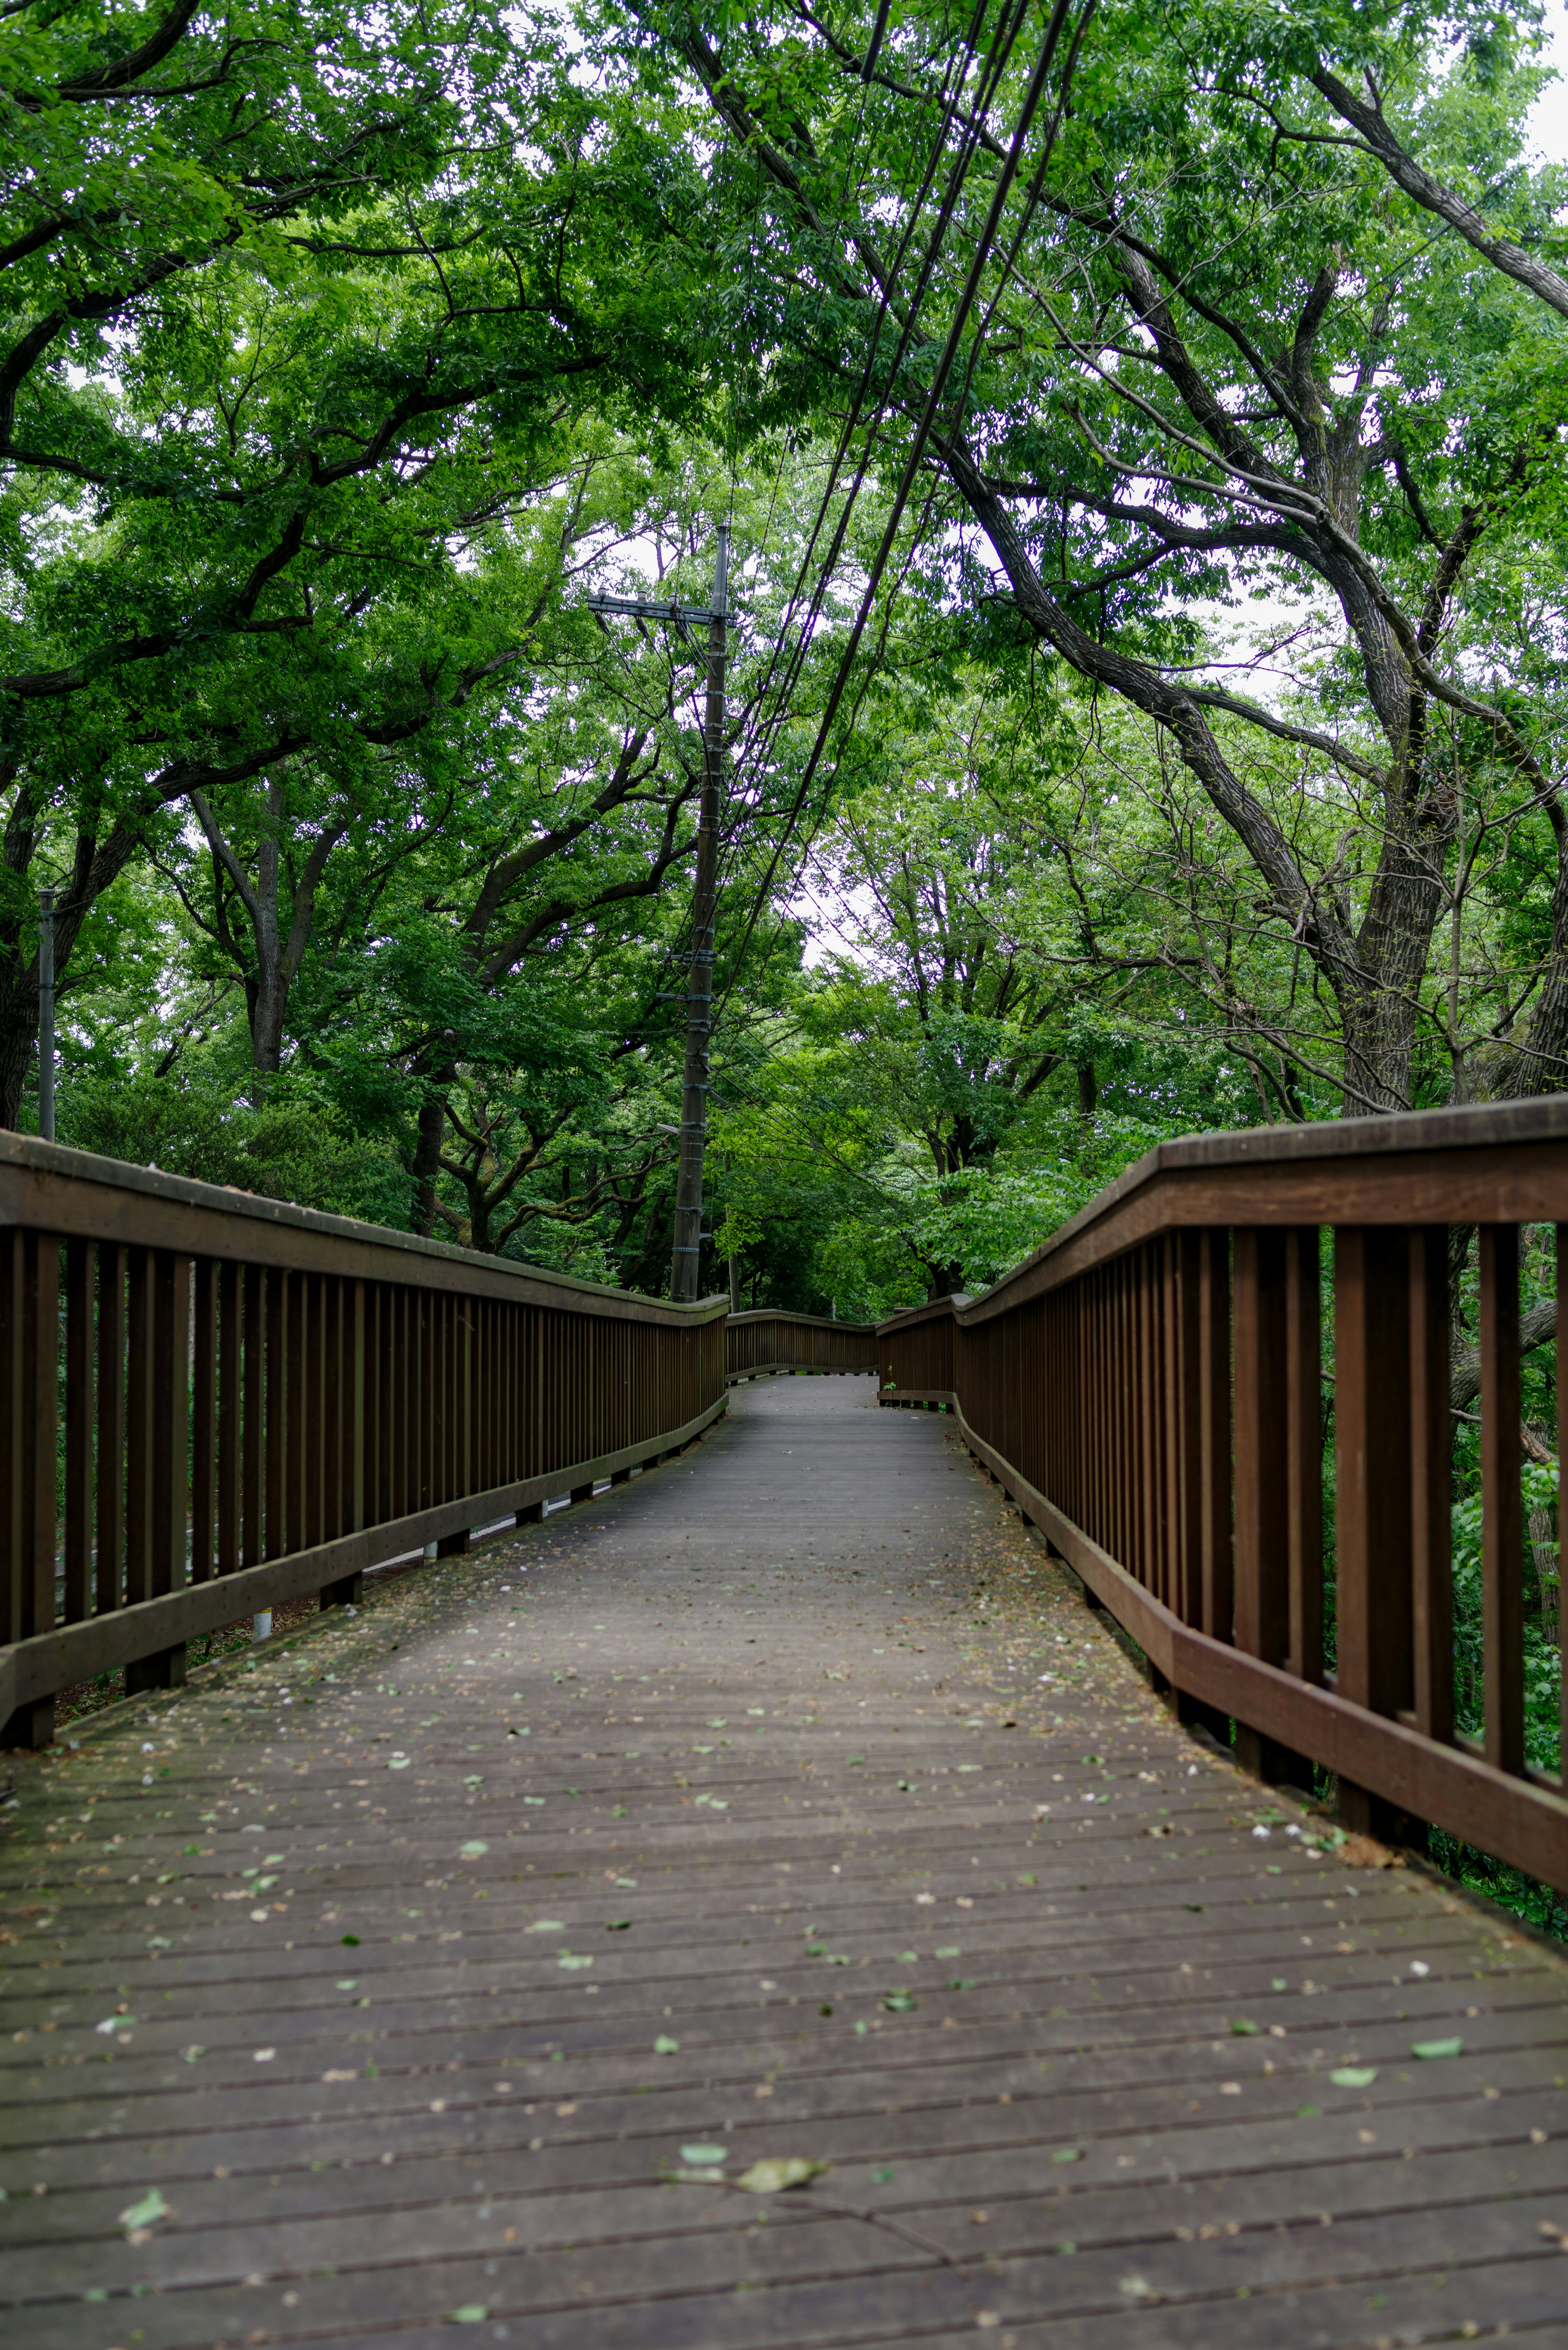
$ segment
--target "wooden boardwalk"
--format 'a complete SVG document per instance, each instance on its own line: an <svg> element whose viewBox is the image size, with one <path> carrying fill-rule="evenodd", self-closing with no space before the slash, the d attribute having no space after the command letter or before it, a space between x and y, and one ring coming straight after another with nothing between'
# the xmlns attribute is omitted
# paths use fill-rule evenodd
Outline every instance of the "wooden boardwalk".
<svg viewBox="0 0 1568 2350"><path fill-rule="evenodd" d="M627 1488L372 1596L359 1614L38 1760L19 1758L4 1858L2 2283L7 2341L32 2350L162 2350L192 2345L451 2343L452 2324L537 2350L959 2344L981 2332L1017 2350L1278 2350L1511 2337L1568 2342L1568 1984L1560 1957L1417 1872L1312 1848L1324 1829L1186 1736L935 1417L877 1409L871 1382L798 1379L748 1387L701 1447ZM794 2191L755 2196L737 2182L774 2158L832 2166Z"/></svg>

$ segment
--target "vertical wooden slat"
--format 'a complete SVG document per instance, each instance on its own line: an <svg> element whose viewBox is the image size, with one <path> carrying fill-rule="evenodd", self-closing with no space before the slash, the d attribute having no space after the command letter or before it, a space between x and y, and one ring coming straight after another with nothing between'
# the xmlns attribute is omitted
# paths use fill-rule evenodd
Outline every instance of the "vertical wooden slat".
<svg viewBox="0 0 1568 2350"><path fill-rule="evenodd" d="M191 1572L193 1582L205 1581L213 1572L217 1484L218 1400L217 1266L205 1256L196 1263L193 1303Z"/></svg>
<svg viewBox="0 0 1568 2350"><path fill-rule="evenodd" d="M1448 1742L1452 1740L1454 1673L1450 1525L1451 1423L1449 1409L1449 1328L1446 1227L1416 1228L1410 1234L1410 1384L1413 1706L1416 1726L1428 1736Z"/></svg>
<svg viewBox="0 0 1568 2350"><path fill-rule="evenodd" d="M234 1572L240 1565L242 1459L241 1373L242 1296L241 1267L226 1261L218 1271L218 1427L217 1563L219 1575Z"/></svg>
<svg viewBox="0 0 1568 2350"><path fill-rule="evenodd" d="M328 1423L330 1406L329 1330L331 1279L326 1275L312 1277L307 1285L307 1342L308 1357L306 1419L307 1488L306 1541L311 1547L327 1537Z"/></svg>
<svg viewBox="0 0 1568 2350"><path fill-rule="evenodd" d="M99 1249L96 1611L103 1614L120 1605L126 1536L126 1295L128 1251L122 1246L104 1243Z"/></svg>
<svg viewBox="0 0 1568 2350"><path fill-rule="evenodd" d="M25 1486L24 1347L26 1274L25 1234L17 1228L0 1228L0 1642L9 1644L20 1637L24 1612L24 1490Z"/></svg>
<svg viewBox="0 0 1568 2350"><path fill-rule="evenodd" d="M1522 1543L1521 1467L1518 1274L1519 1247L1517 1226L1483 1223L1480 1228L1480 1323L1482 1496L1482 1567L1485 1755L1495 1767L1516 1773L1523 1768Z"/></svg>
<svg viewBox="0 0 1568 2350"><path fill-rule="evenodd" d="M82 1621L91 1610L94 1516L95 1329L96 1243L74 1238L66 1244L66 1345L67 1348L64 1578L64 1621Z"/></svg>
<svg viewBox="0 0 1568 2350"><path fill-rule="evenodd" d="M242 1435L242 1558L246 1567L261 1563L264 1556L265 1336L266 1275L264 1268L249 1264L244 1268Z"/></svg>
<svg viewBox="0 0 1568 2350"><path fill-rule="evenodd" d="M1201 1627L1211 1636L1227 1643L1233 1639L1233 1511L1231 1408L1231 1324L1230 1234L1222 1228L1206 1228L1199 1236L1199 1323L1200 1417L1200 1549Z"/></svg>
<svg viewBox="0 0 1568 2350"><path fill-rule="evenodd" d="M264 1432L265 1554L269 1559L286 1555L288 1549L287 1482L289 1470L288 1410L289 1347L288 1328L291 1281L283 1271L274 1268L267 1284L265 1305L266 1339L265 1429Z"/></svg>
<svg viewBox="0 0 1568 2350"><path fill-rule="evenodd" d="M1171 1235L1168 1243L1171 1274L1170 1399L1170 1466L1173 1607L1184 1623L1199 1627L1203 1623L1202 1538L1202 1360L1200 1318L1200 1234L1189 1230Z"/></svg>
<svg viewBox="0 0 1568 2350"><path fill-rule="evenodd" d="M152 1408L153 1283L155 1278L153 1252L137 1245L129 1251L128 1265L126 1547L125 1599L128 1606L144 1600L151 1594Z"/></svg>
<svg viewBox="0 0 1568 2350"><path fill-rule="evenodd" d="M346 1500L348 1522L345 1531L359 1531L367 1523L368 1476L372 1467L369 1429L367 1295L368 1284L358 1278L347 1284L348 1314L345 1365L343 1415L348 1424L343 1435L348 1453Z"/></svg>
<svg viewBox="0 0 1568 2350"><path fill-rule="evenodd" d="M1338 1686L1341 1694L1376 1712L1390 1714L1409 1705L1413 1694L1411 1630L1408 1249L1403 1230L1345 1227L1335 1235L1335 1427Z"/></svg>
<svg viewBox="0 0 1568 2350"><path fill-rule="evenodd" d="M1158 1348L1157 1336L1158 1293L1154 1274L1155 1243L1139 1249L1136 1260L1136 1364L1137 1381L1137 1404L1138 1440L1137 1458L1140 1489L1137 1534L1139 1580L1161 1601L1166 1596L1161 1580L1163 1517L1159 1442L1160 1417L1158 1408Z"/></svg>
<svg viewBox="0 0 1568 2350"><path fill-rule="evenodd" d="M190 1441L188 1366L190 1336L190 1259L161 1249L155 1259L155 1322L152 1357L154 1391L152 1411L153 1467L151 1502L152 1525L151 1575L153 1596L161 1596L185 1586L187 1564L188 1471Z"/></svg>
<svg viewBox="0 0 1568 2350"><path fill-rule="evenodd" d="M1286 1344L1284 1234L1277 1230L1239 1228L1234 1234L1235 1481L1235 1643L1238 1648L1272 1664L1282 1664L1290 1646L1287 1485L1282 1471L1285 1450L1286 1402Z"/></svg>
<svg viewBox="0 0 1568 2350"><path fill-rule="evenodd" d="M285 1507L286 1547L290 1554L305 1547L306 1474L306 1444L307 1340L306 1305L309 1277L296 1273L289 1274L286 1334L287 1363L286 1377Z"/></svg>
<svg viewBox="0 0 1568 2350"><path fill-rule="evenodd" d="M57 1396L59 1338L60 1242L51 1235L28 1232L25 1237L24 1408L24 1547L21 1631L24 1637L55 1628L57 1619L56 1579L58 1523L57 1464Z"/></svg>
<svg viewBox="0 0 1568 2350"><path fill-rule="evenodd" d="M335 1539L342 1530L339 1513L342 1506L343 1473L341 1442L343 1282L334 1275L322 1282L321 1398L317 1408L322 1439L322 1494L319 1539Z"/></svg>
<svg viewBox="0 0 1568 2350"><path fill-rule="evenodd" d="M1321 1683L1324 1661L1320 1252L1317 1229L1297 1226L1285 1234L1286 1379L1286 1461L1289 1561L1289 1628L1287 1659L1291 1671L1312 1683Z"/></svg>
<svg viewBox="0 0 1568 2350"><path fill-rule="evenodd" d="M1556 1226L1555 1291L1556 1308L1555 1353L1557 1415L1557 1455L1560 1465L1568 1458L1563 1447L1568 1440L1568 1223ZM1559 1698L1560 1771L1564 1784L1568 1786L1568 1592L1563 1569L1568 1561L1568 1496L1559 1492L1558 1514L1560 1694Z"/></svg>
<svg viewBox="0 0 1568 2350"><path fill-rule="evenodd" d="M401 1388L399 1347L401 1291L384 1284L378 1286L377 1357L379 1424L379 1514L385 1520L402 1514L400 1478L407 1457L400 1413Z"/></svg>

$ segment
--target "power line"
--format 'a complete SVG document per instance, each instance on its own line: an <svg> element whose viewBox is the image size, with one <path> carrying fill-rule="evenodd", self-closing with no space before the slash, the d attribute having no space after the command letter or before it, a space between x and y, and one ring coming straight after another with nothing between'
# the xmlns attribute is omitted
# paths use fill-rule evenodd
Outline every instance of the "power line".
<svg viewBox="0 0 1568 2350"><path fill-rule="evenodd" d="M939 364L930 386L850 636L843 654L785 830L774 850L732 968L737 972L772 884L784 847L804 806L838 707L973 305L1033 119L1043 95L1073 0L1056 0ZM1053 115L1036 182L1038 186L1054 142L1063 110L1060 103ZM1093 11L1096 0L1088 0L1078 37ZM1078 54L1078 39L1074 39L1068 70ZM978 129L971 135L969 153L978 142Z"/></svg>

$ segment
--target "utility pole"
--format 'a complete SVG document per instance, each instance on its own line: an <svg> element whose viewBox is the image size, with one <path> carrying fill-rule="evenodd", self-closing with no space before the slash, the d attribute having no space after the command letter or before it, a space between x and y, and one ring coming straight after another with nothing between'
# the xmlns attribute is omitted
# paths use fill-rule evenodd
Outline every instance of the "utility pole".
<svg viewBox="0 0 1568 2350"><path fill-rule="evenodd" d="M698 1297L711 1020L718 842L722 784L729 526L720 525L711 599L706 609L670 603L591 595L586 602L596 614L618 613L672 622L691 642L688 623L707 621L709 629L702 772L694 900L674 1239L670 1291L675 1302L694 1302Z"/></svg>
<svg viewBox="0 0 1568 2350"><path fill-rule="evenodd" d="M54 1141L56 1130L55 1102L55 989L54 935L56 892L46 889L39 895L40 920L38 953L38 1063L39 1134L44 1140Z"/></svg>

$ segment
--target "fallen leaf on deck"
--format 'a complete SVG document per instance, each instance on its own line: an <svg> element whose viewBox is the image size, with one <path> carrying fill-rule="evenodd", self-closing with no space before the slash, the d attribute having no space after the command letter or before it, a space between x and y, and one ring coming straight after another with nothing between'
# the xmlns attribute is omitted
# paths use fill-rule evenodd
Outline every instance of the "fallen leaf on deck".
<svg viewBox="0 0 1568 2350"><path fill-rule="evenodd" d="M825 2174L830 2167L827 2163L799 2157L762 2158L754 2162L732 2182L744 2191L754 2194L769 2194L807 2185L817 2176Z"/></svg>
<svg viewBox="0 0 1568 2350"><path fill-rule="evenodd" d="M1430 2060L1456 2057L1462 2054L1463 2044L1462 2039L1457 2036L1426 2042L1410 2043L1410 2054L1418 2059Z"/></svg>
<svg viewBox="0 0 1568 2350"><path fill-rule="evenodd" d="M119 2225L129 2233L145 2230L168 2214L170 2208L160 2189L153 2188L119 2214Z"/></svg>
<svg viewBox="0 0 1568 2350"><path fill-rule="evenodd" d="M1328 2077L1332 2085L1344 2088L1357 2089L1370 2086L1377 2077L1376 2067L1343 2067L1331 2072Z"/></svg>

